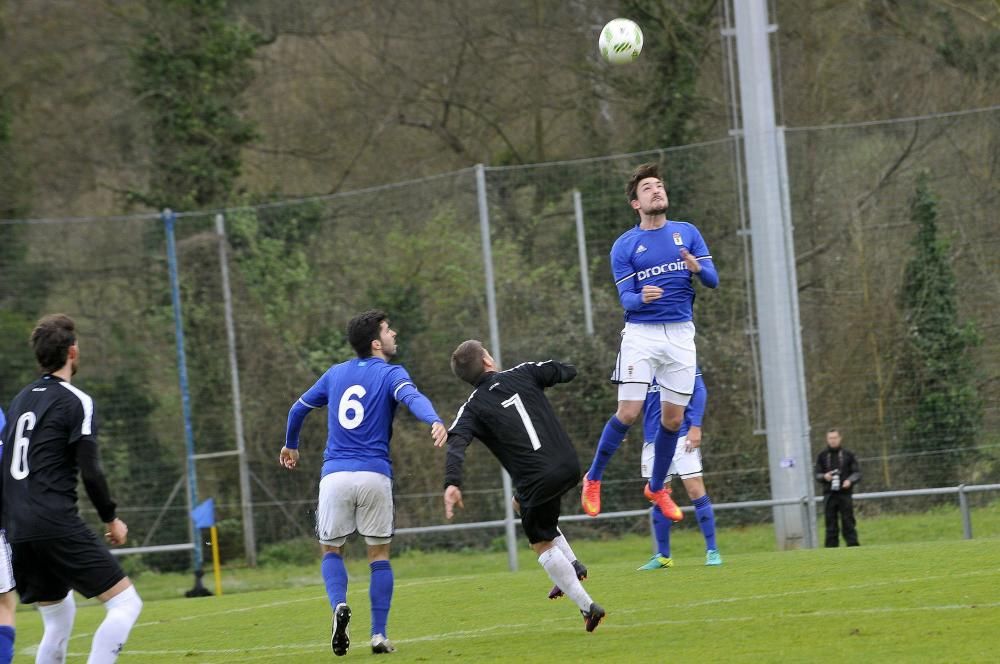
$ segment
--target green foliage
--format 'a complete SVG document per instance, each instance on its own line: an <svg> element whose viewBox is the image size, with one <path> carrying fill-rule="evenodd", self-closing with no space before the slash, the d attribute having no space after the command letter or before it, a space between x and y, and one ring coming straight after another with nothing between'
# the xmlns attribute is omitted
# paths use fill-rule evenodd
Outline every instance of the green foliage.
<svg viewBox="0 0 1000 664"><path fill-rule="evenodd" d="M646 35L642 58L652 66L639 85L629 82L629 90L640 102L634 106L636 119L635 149L647 149L653 146L665 147L683 145L693 142L698 118L705 106L705 99L699 95L700 69L718 38L714 29L717 0L691 0L667 3L657 0L628 0L622 4L625 14L638 22Z"/></svg>
<svg viewBox="0 0 1000 664"><path fill-rule="evenodd" d="M914 253L906 268L901 301L907 333L903 376L904 390L913 409L906 418L906 438L904 444L908 451L918 453L933 450L951 450L936 456L933 464L923 464L925 481L932 486L956 483L961 463L971 460L971 455L963 449L975 445L982 414L982 404L975 388L971 349L979 341L972 323L962 326L958 321L956 283L947 245L937 237L937 202L928 184L928 177L925 172L919 177L911 206L911 218L918 227L913 243Z"/></svg>
<svg viewBox="0 0 1000 664"><path fill-rule="evenodd" d="M973 34L964 36L957 27L953 15L944 9L941 9L934 15L941 29L940 40L936 46L937 52L946 64L966 74L989 81L996 81L1000 76L1000 30L995 29L982 35Z"/></svg>
<svg viewBox="0 0 1000 664"><path fill-rule="evenodd" d="M135 198L155 208L187 209L222 204L229 201L241 168L240 149L256 137L253 124L242 117L240 98L254 76L251 62L260 37L229 18L226 0L153 0L148 2L149 16L141 46L132 53L132 90L148 112L152 143L152 171L148 189L134 194Z"/></svg>
<svg viewBox="0 0 1000 664"><path fill-rule="evenodd" d="M320 549L316 539L301 537L270 544L262 548L258 555L258 564L264 567L270 567L296 565L308 565L315 564L318 558Z"/></svg>

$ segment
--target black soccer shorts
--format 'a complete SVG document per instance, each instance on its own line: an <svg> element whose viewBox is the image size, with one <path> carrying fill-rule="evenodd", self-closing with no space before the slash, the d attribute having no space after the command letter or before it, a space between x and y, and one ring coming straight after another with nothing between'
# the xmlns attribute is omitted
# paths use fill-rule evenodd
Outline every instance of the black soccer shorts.
<svg viewBox="0 0 1000 664"><path fill-rule="evenodd" d="M58 602L65 598L71 588L89 599L107 591L126 576L118 562L93 531L87 529L57 538L25 541L11 544L16 587L22 603L47 602Z"/></svg>
<svg viewBox="0 0 1000 664"><path fill-rule="evenodd" d="M559 534L557 529L561 508L561 495L549 501L532 506L521 506L522 527L531 544L554 540Z"/></svg>

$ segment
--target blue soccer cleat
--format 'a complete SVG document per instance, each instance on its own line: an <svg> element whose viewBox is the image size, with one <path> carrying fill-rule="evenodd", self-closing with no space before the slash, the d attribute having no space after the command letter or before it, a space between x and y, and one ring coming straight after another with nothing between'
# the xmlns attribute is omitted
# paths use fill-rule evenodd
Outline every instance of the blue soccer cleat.
<svg viewBox="0 0 1000 664"><path fill-rule="evenodd" d="M722 559L720 554L718 550L714 549L709 549L706 554L706 559L705 566L717 566L722 565Z"/></svg>

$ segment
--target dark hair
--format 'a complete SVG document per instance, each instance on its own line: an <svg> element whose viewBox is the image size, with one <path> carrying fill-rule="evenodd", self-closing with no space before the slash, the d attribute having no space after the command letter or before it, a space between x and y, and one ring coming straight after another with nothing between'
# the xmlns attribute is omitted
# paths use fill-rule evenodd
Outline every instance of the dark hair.
<svg viewBox="0 0 1000 664"><path fill-rule="evenodd" d="M372 356L371 342L380 339L381 323L389 318L382 310L368 310L356 316L349 321L347 328L348 341L355 351L359 358L366 358Z"/></svg>
<svg viewBox="0 0 1000 664"><path fill-rule="evenodd" d="M31 334L30 339L36 358L41 369L49 373L60 370L66 364L69 348L76 343L75 324L71 318L64 314L50 314L39 320Z"/></svg>
<svg viewBox="0 0 1000 664"><path fill-rule="evenodd" d="M652 162L648 162L640 165L634 169L630 178L626 184L626 194L629 202L637 199L637 189L640 182L647 178L656 178L662 181L663 179L660 174L659 164Z"/></svg>
<svg viewBox="0 0 1000 664"><path fill-rule="evenodd" d="M452 354L450 362L453 373L462 380L473 385L484 372L484 360L486 351L481 341L475 340L468 340L461 343Z"/></svg>
<svg viewBox="0 0 1000 664"><path fill-rule="evenodd" d="M841 433L839 429L835 428L830 428L829 430L828 428L827 434L832 433L836 433L839 435L841 435Z"/></svg>

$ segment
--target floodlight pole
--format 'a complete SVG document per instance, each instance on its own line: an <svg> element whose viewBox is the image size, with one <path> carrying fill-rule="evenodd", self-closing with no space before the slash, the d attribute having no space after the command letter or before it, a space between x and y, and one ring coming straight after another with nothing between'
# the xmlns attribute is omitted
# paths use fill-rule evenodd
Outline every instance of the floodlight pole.
<svg viewBox="0 0 1000 664"><path fill-rule="evenodd" d="M768 23L767 2L763 0L733 0L747 189L750 218L754 286L759 347L761 356L765 419L772 498L776 500L807 498L811 508L814 491L798 308L796 268L789 206L787 202L787 179L783 135L776 126L768 32L775 28ZM809 508L807 516L795 505L773 507L776 537L779 548L813 547L815 543L815 511Z"/></svg>

